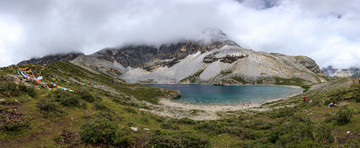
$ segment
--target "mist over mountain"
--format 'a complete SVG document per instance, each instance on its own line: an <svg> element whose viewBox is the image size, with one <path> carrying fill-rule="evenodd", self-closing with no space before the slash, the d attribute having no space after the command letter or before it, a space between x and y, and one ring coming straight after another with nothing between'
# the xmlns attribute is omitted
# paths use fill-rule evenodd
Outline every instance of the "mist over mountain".
<svg viewBox="0 0 360 148"><path fill-rule="evenodd" d="M249 83L258 84L279 84L283 81L289 81L294 83L309 84L317 83L327 81L322 78L323 74L319 67L314 60L305 56L290 56L278 53L274 53L258 52L243 48L236 43L220 30L210 29L204 31L201 39L191 40L181 40L177 42L158 45L132 44L118 48L105 48L91 55L77 54L73 54L53 56L46 56L42 58L32 59L20 62L19 65L26 64L47 64L59 61L68 61L74 64L90 70L100 71L114 77L118 77L130 83L210 83L233 84L245 84Z"/></svg>
<svg viewBox="0 0 360 148"><path fill-rule="evenodd" d="M346 69L339 69L333 67L333 66L330 66L322 68L322 70L327 76L334 77L350 77L356 75L360 72L360 68L355 67L351 67Z"/></svg>
<svg viewBox="0 0 360 148"><path fill-rule="evenodd" d="M360 30L358 26L360 18L359 11L360 7L356 0L341 1L335 0L328 1L322 0L318 1L306 0L299 1L287 0L227 0L219 1L215 0L183 1L170 0L166 1L155 0L147 1L142 0L126 1L118 1L112 0L108 1L88 0L73 1L69 0L52 0L48 1L40 0L27 1L19 0L0 2L0 55L0 66L4 66L17 63L22 60L54 54L73 52L82 52L86 54L90 54L107 47L119 47L136 44L162 45L168 43L175 43L181 40L192 40L201 38L203 31L209 28L221 29L233 40L243 47L257 51L276 52L291 55L303 55L313 58L322 67L329 65L339 68L348 68L359 63L360 51L359 39Z"/></svg>

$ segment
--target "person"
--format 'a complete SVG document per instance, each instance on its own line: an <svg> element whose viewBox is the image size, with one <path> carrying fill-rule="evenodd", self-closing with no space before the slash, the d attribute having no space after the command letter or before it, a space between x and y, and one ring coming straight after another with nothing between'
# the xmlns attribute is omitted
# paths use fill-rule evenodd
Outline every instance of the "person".
<svg viewBox="0 0 360 148"><path fill-rule="evenodd" d="M330 102L328 106L328 108L333 107L331 106L335 107L334 103L332 102Z"/></svg>
<svg viewBox="0 0 360 148"><path fill-rule="evenodd" d="M307 99L307 97L305 95L304 97L303 100L304 98L304 103L306 103Z"/></svg>

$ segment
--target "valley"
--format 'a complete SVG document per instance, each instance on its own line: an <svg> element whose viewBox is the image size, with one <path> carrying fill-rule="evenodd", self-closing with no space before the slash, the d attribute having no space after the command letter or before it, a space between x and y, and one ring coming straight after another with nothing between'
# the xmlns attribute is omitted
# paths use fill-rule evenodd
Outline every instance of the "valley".
<svg viewBox="0 0 360 148"><path fill-rule="evenodd" d="M228 108L219 106L200 108L190 108L178 104L170 105L172 101L165 103L169 98L178 96L178 92L137 84L130 84L101 73L97 74L67 62L57 62L45 66L46 70L42 71L43 76L52 76L60 80L77 80L79 84L60 81L59 85L74 89L75 93L60 90L52 92L35 82L27 80L16 74L18 69L27 67L36 72L36 66L30 65L5 67L1 69L1 112L2 118L0 144L6 147L23 147L27 145L40 146L93 146L102 147L106 146L147 147L155 146L166 147L184 147L196 145L200 147L230 147L265 146L269 147L284 146L299 146L303 147L316 146L333 146L337 145L356 146L360 128L357 124L360 118L358 105L359 89L358 79L337 79L315 85L303 94L288 98L244 108L235 106ZM304 103L302 98L305 93L311 102ZM105 135L101 135L97 129L107 129ZM333 101L337 106L328 108L329 101ZM14 93L20 89L21 93Z"/></svg>

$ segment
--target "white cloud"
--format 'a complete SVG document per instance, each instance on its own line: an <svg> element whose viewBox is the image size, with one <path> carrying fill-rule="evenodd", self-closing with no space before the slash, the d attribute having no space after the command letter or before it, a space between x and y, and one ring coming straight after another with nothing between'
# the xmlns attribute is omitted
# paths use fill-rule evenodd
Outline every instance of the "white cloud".
<svg viewBox="0 0 360 148"><path fill-rule="evenodd" d="M195 0L185 0L181 1L173 0L109 0L105 1L95 0L34 0L30 1L24 0L14 0L12 1L0 1L0 25L6 23L5 30L12 30L11 33L1 33L0 38L0 51L1 55L0 66L15 64L21 60L36 56L43 56L48 54L63 53L74 51L84 52L88 54L106 47L120 46L129 43L140 43L157 44L176 41L185 38L189 39L198 37L203 30L209 28L217 28L221 29L242 46L256 50L261 50L269 52L279 52L292 55L306 55L314 59L322 66L332 65L336 67L345 68L351 66L359 66L360 36L360 29L358 25L360 21L360 2L353 0L342 1L338 0L238 0Z"/></svg>

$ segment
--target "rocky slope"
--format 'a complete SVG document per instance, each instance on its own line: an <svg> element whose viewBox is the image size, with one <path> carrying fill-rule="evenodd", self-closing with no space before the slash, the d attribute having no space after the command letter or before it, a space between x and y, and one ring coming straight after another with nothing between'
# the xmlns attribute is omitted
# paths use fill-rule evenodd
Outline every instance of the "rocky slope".
<svg viewBox="0 0 360 148"><path fill-rule="evenodd" d="M73 60L79 56L81 55L85 55L82 53L71 53L67 54L64 54L50 55L40 58L33 58L29 60L22 61L17 65L34 64L49 64L54 63L58 61L69 61Z"/></svg>
<svg viewBox="0 0 360 148"><path fill-rule="evenodd" d="M177 43L165 44L160 46L142 45L133 45L120 48L107 48L90 55L78 55L76 58L67 60L80 66L97 70L106 73L115 77L119 77L128 82L134 83L138 82L149 83L210 83L237 84L253 83L256 84L280 84L284 81L294 82L298 79L303 84L308 84L326 81L322 77L322 72L316 63L312 59L302 56L291 56L275 53L258 52L243 48L230 39L222 31L211 31L206 33L207 40L184 40ZM29 62L42 60L41 59L26 61Z"/></svg>
<svg viewBox="0 0 360 148"><path fill-rule="evenodd" d="M349 77L355 75L360 72L360 69L355 67L353 67L346 69L338 69L331 67L333 66L329 66L325 68L322 68L322 70L327 76L334 77Z"/></svg>

